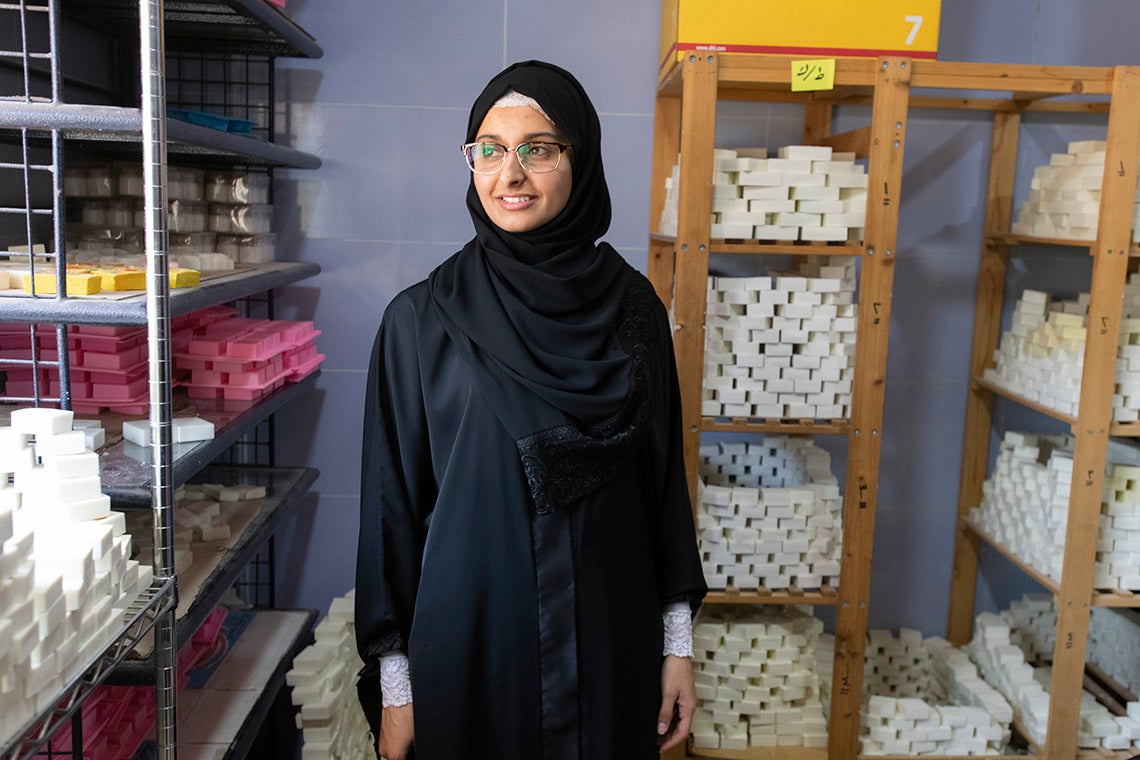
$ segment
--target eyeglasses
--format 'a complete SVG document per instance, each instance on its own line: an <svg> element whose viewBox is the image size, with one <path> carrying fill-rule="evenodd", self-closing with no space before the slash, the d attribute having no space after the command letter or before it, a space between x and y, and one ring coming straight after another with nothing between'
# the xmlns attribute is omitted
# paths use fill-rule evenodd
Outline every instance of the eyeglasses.
<svg viewBox="0 0 1140 760"><path fill-rule="evenodd" d="M501 171L508 154L514 152L523 170L533 173L548 173L554 171L559 165L562 153L573 146L567 144L543 141L521 142L513 149L494 142L480 142L470 143L460 146L471 171L478 174L493 174Z"/></svg>

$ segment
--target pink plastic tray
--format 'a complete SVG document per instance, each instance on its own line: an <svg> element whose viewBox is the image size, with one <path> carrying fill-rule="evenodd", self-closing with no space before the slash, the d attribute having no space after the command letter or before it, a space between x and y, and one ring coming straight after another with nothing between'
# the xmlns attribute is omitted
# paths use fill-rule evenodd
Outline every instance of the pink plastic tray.
<svg viewBox="0 0 1140 760"><path fill-rule="evenodd" d="M326 357L322 354L318 354L304 363L291 369L286 376L287 380L295 382L309 375L317 369Z"/></svg>

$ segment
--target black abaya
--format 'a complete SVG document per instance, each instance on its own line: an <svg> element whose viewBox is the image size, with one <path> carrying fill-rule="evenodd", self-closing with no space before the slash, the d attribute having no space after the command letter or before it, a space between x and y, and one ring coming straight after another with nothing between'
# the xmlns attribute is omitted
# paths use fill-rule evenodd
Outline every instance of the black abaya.
<svg viewBox="0 0 1140 760"><path fill-rule="evenodd" d="M610 201L602 167L599 118L580 84L567 72L539 61L513 65L493 79L476 101L469 118L468 142L499 98L510 90L534 98L571 145L572 190L556 217L533 230L510 234L491 223L472 184L467 195L476 237L422 282L396 297L385 313L371 359L364 423L361 522L356 591L358 644L366 664L389 652L407 652L410 666L417 760L635 760L655 758L662 658L662 607L673 600L697 604L704 594L682 458L678 393L667 318L649 283L605 243L596 243L610 223Z"/></svg>
<svg viewBox="0 0 1140 760"><path fill-rule="evenodd" d="M657 757L655 720L660 703L663 604L682 599L697 603L705 590L697 553L681 451L678 393L666 315L647 282L627 265L621 318L644 392L644 433L617 454L623 465L583 495L540 513L518 444L501 419L501 403L467 353L450 338L424 282L397 296L386 312L371 359L366 410L360 544L357 583L357 634L366 660L394 651L407 651L410 664L418 760L469 758L545 760L632 760ZM530 417L541 400L510 392L520 417Z"/></svg>

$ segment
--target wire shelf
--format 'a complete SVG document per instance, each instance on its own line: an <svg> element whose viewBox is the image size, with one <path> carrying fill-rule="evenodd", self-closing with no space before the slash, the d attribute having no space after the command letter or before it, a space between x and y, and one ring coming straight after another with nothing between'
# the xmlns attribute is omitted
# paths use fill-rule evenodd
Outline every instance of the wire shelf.
<svg viewBox="0 0 1140 760"><path fill-rule="evenodd" d="M25 728L0 749L0 756L8 760L23 760L34 757L39 749L61 728L98 686L104 682L113 670L142 639L150 632L161 615L173 609L176 603L174 578L157 581L127 609L123 625L114 634L112 642L104 653L91 664L63 690L51 708L27 723Z"/></svg>

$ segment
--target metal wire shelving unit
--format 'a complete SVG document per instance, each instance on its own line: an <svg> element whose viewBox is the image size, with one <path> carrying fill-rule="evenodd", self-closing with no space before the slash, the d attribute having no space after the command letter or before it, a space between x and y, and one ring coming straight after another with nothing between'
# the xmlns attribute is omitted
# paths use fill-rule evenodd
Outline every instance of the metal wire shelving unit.
<svg viewBox="0 0 1140 760"><path fill-rule="evenodd" d="M318 268L308 264L281 264L215 281L172 295L169 288L166 180L168 156L178 156L179 162L250 167L266 172L279 165L312 170L321 164L317 157L273 144L273 63L277 56L320 57L323 52L310 36L262 0L97 0L0 0L0 237L24 244L27 270L54 267L57 292L0 297L0 320L27 323L36 347L36 330L52 324L59 345L66 345L67 324L147 325L152 447L149 459L133 467L111 469L103 484L119 506L150 506L154 528L154 583L130 609L102 652L14 737L0 737L0 757L20 760L38 755L53 733L70 719L73 725L85 699L104 682L143 638L153 635L153 682L156 690L158 758L176 758L175 692L177 646L191 620L176 628L178 589L173 552L173 490L219 454L222 443L233 442L310 384L301 383L235 420L219 442L189 451L175 452L171 437L172 398L171 317L316 275ZM65 149L136 160L142 154L148 287L144 297L108 302L68 297L65 292L66 256L64 193ZM66 19L139 51L134 61L138 88L132 93L103 92L104 101L132 101L126 106L67 101L64 94L72 84L61 67L60 31ZM196 103L194 81L217 69L251 81L241 93L246 115L253 113L260 127L254 137L234 135L167 119L167 104ZM38 385L32 398L13 400L70 407L68 351L49 362L33 353L29 366L58 372L60 393L50 397ZM270 532L316 475L312 470L284 476L288 488L258 527ZM229 560L220 576L229 581L261 542L255 535ZM173 60L175 99L167 100L167 68ZM42 249L33 248L38 241L51 241ZM9 367L18 360L0 360Z"/></svg>

